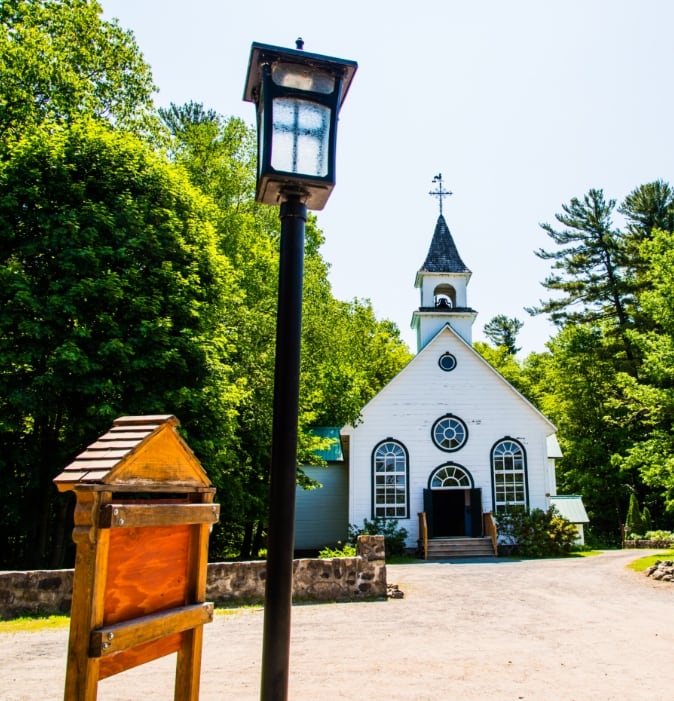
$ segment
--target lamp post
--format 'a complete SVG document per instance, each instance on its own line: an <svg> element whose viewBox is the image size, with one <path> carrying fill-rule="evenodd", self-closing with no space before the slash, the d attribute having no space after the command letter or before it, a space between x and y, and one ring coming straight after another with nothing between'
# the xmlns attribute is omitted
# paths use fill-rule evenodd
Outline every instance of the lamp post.
<svg viewBox="0 0 674 701"><path fill-rule="evenodd" d="M304 237L307 209L319 210L324 207L335 184L335 161L337 116L357 67L355 62L304 52L299 38L296 50L252 43L243 100L256 103L258 138L257 202L280 206L281 226L270 491L261 688L261 701L284 701L287 696L292 590L299 392Z"/></svg>

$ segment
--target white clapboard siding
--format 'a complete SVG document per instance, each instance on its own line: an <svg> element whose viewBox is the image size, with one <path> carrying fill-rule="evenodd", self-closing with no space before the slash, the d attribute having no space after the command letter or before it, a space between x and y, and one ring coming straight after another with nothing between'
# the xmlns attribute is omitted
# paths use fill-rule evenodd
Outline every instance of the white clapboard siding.
<svg viewBox="0 0 674 701"><path fill-rule="evenodd" d="M409 454L409 519L400 519L400 526L408 530L408 547L414 547L418 536L418 512L423 510L423 492L434 469L450 460L470 471L476 486L482 489L483 510L492 511L491 450L495 443L507 436L514 438L524 446L526 453L530 508L546 509L555 484L547 455L547 436L555 432L555 427L480 356L449 326L445 326L393 380L363 408L361 424L341 431L350 439L350 456L349 523L359 523L372 517L372 452L377 444L390 437L404 445ZM468 442L459 450L451 453L440 450L431 441L431 429L437 419L450 412L464 421L468 429ZM442 371L437 360L445 352L453 353L457 360L456 368L450 372Z"/></svg>

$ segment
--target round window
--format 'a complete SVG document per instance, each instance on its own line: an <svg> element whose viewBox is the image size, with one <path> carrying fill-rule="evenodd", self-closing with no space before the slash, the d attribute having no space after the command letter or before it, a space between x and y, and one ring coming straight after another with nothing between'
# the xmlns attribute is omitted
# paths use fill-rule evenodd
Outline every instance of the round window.
<svg viewBox="0 0 674 701"><path fill-rule="evenodd" d="M439 357L438 363L441 369L448 372L453 370L456 366L457 362L455 356L447 352Z"/></svg>
<svg viewBox="0 0 674 701"><path fill-rule="evenodd" d="M467 440L468 433L466 425L461 420L456 417L451 415L447 415L437 420L434 424L432 430L432 437L436 446L447 452L452 452L458 450L464 445Z"/></svg>

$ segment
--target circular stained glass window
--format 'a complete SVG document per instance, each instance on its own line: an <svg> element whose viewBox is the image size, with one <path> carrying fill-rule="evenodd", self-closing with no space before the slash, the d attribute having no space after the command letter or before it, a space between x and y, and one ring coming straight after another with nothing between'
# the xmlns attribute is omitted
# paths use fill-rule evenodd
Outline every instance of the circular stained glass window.
<svg viewBox="0 0 674 701"><path fill-rule="evenodd" d="M453 370L456 366L457 362L455 356L447 352L440 356L438 363L441 369L448 372Z"/></svg>
<svg viewBox="0 0 674 701"><path fill-rule="evenodd" d="M433 441L440 449L448 452L452 452L460 449L466 442L468 435L467 427L461 420L456 417L451 415L447 415L437 420L434 424L432 430Z"/></svg>

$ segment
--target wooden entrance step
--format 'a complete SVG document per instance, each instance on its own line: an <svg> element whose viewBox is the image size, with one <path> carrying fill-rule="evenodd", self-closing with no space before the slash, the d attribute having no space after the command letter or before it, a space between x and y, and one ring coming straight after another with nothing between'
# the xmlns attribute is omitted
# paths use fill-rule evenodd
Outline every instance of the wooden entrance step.
<svg viewBox="0 0 674 701"><path fill-rule="evenodd" d="M452 537L450 538L430 538L428 541L428 559L471 558L495 557L494 551L491 538L487 537L472 538L466 537Z"/></svg>

